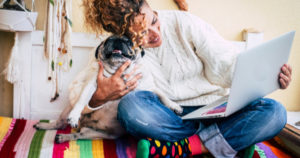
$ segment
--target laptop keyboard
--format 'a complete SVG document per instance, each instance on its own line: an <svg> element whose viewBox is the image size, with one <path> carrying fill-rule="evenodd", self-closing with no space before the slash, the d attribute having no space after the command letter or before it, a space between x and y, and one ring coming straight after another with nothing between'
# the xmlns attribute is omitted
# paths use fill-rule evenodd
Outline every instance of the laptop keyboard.
<svg viewBox="0 0 300 158"><path fill-rule="evenodd" d="M213 114L218 113L225 112L228 99L229 96L226 96L222 97L219 99L215 101L210 104L206 105L208 106L203 107L204 109L202 110L206 110L207 108L207 112L206 112L201 115Z"/></svg>

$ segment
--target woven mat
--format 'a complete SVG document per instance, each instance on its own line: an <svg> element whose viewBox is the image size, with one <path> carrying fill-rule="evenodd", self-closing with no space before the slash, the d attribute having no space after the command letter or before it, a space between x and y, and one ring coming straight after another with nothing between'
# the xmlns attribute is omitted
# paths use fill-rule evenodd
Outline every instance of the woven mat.
<svg viewBox="0 0 300 158"><path fill-rule="evenodd" d="M125 136L115 140L80 140L67 142L59 144L54 143L55 135L59 133L71 133L76 131L68 127L63 130L35 130L32 126L39 121L35 120L30 120L16 119L5 117L0 117L0 157L11 158L50 158L98 158L135 158L137 140L130 136ZM262 157L263 158L284 157L288 158L290 156L272 146L266 142L255 144L255 151L253 157L256 158ZM47 122L47 120L39 120L42 121Z"/></svg>

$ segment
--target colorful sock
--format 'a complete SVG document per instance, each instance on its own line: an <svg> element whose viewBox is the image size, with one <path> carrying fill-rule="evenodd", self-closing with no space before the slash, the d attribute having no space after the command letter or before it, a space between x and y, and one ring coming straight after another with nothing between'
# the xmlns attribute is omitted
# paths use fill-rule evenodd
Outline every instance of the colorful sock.
<svg viewBox="0 0 300 158"><path fill-rule="evenodd" d="M201 144L200 139L198 135L193 135L193 136L181 140L176 142L173 142L161 141L149 138L147 139L143 139L138 142L137 157L138 158L147 158L145 157L156 158L162 157L169 158L173 158L186 157L191 155L200 154L201 154ZM194 145L193 146L193 147L190 146Z"/></svg>

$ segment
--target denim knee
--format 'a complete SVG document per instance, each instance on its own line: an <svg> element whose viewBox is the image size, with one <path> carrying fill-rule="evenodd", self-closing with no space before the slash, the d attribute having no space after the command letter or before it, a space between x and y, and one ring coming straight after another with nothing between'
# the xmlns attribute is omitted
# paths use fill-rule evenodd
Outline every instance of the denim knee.
<svg viewBox="0 0 300 158"><path fill-rule="evenodd" d="M272 106L273 110L275 114L274 118L272 119L277 119L277 121L278 119L277 126L273 128L278 130L278 133L284 128L287 122L287 113L285 107L280 103L274 100L274 102Z"/></svg>
<svg viewBox="0 0 300 158"><path fill-rule="evenodd" d="M135 103L137 100L138 99L135 94L136 92L137 91L132 91L123 97L120 101L118 107L117 118L123 126L125 126L129 120L133 118L136 113L135 110L137 109L134 107L138 105Z"/></svg>
<svg viewBox="0 0 300 158"><path fill-rule="evenodd" d="M149 111L149 106L145 106L144 102L147 102L147 99L151 99L155 98L155 96L152 92L146 91L132 91L123 97L120 102L118 107L117 118L118 120L125 129L128 132L138 137L142 137L143 135L144 130L148 129L150 125L158 124L155 119L149 118L152 116L148 115Z"/></svg>
<svg viewBox="0 0 300 158"><path fill-rule="evenodd" d="M238 151L256 143L270 139L277 135L284 127L287 121L285 108L278 102L272 99L261 98L252 102L247 106L240 111L230 116L226 119L218 123L219 128L224 137L234 150Z"/></svg>
<svg viewBox="0 0 300 158"><path fill-rule="evenodd" d="M157 95L152 92L148 91L133 91L128 94L122 98L119 104L118 109L118 120L128 133L140 138L149 137L156 139L164 140L169 141L176 141L191 135L197 130L196 123L189 121L184 121L171 110L162 104L159 99Z"/></svg>
<svg viewBox="0 0 300 158"><path fill-rule="evenodd" d="M127 95L123 96L119 103L118 110L118 117L119 115L122 116L122 114L128 112L127 110L130 110L134 108L129 108L136 105L134 104L132 104L135 99L136 99L135 95L135 91L131 91L133 92L129 92Z"/></svg>
<svg viewBox="0 0 300 158"><path fill-rule="evenodd" d="M265 116L269 117L270 118L266 120L270 121L265 123L268 124L269 124L269 129L272 129L275 134L275 135L269 137L272 137L276 135L283 129L286 124L287 120L287 113L285 107L280 103L279 102L272 99L267 98L263 98L261 99L260 100L260 106L262 106L263 107L265 111L264 112Z"/></svg>
<svg viewBox="0 0 300 158"><path fill-rule="evenodd" d="M143 102L145 102L145 99L152 99L156 97L152 92L148 91L131 91L133 92L129 92L127 95L123 96L119 103L118 110L118 118L121 119L135 118L136 116L140 114L140 112L147 111L146 107L140 107L144 105L140 103Z"/></svg>

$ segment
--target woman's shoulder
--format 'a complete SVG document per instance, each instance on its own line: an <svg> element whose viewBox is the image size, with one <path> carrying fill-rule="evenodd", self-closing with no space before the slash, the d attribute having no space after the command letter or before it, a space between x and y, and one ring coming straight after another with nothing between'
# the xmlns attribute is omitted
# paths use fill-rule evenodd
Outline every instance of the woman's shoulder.
<svg viewBox="0 0 300 158"><path fill-rule="evenodd" d="M199 17L193 14L186 11L172 10L159 10L158 13L159 19L164 22L166 22L171 25L176 25L176 24L184 26L189 26L191 24L197 23L202 24L207 23L204 21Z"/></svg>
<svg viewBox="0 0 300 158"><path fill-rule="evenodd" d="M190 13L185 11L175 10L157 10L159 17L164 18L174 18L183 17L187 17L193 15Z"/></svg>

